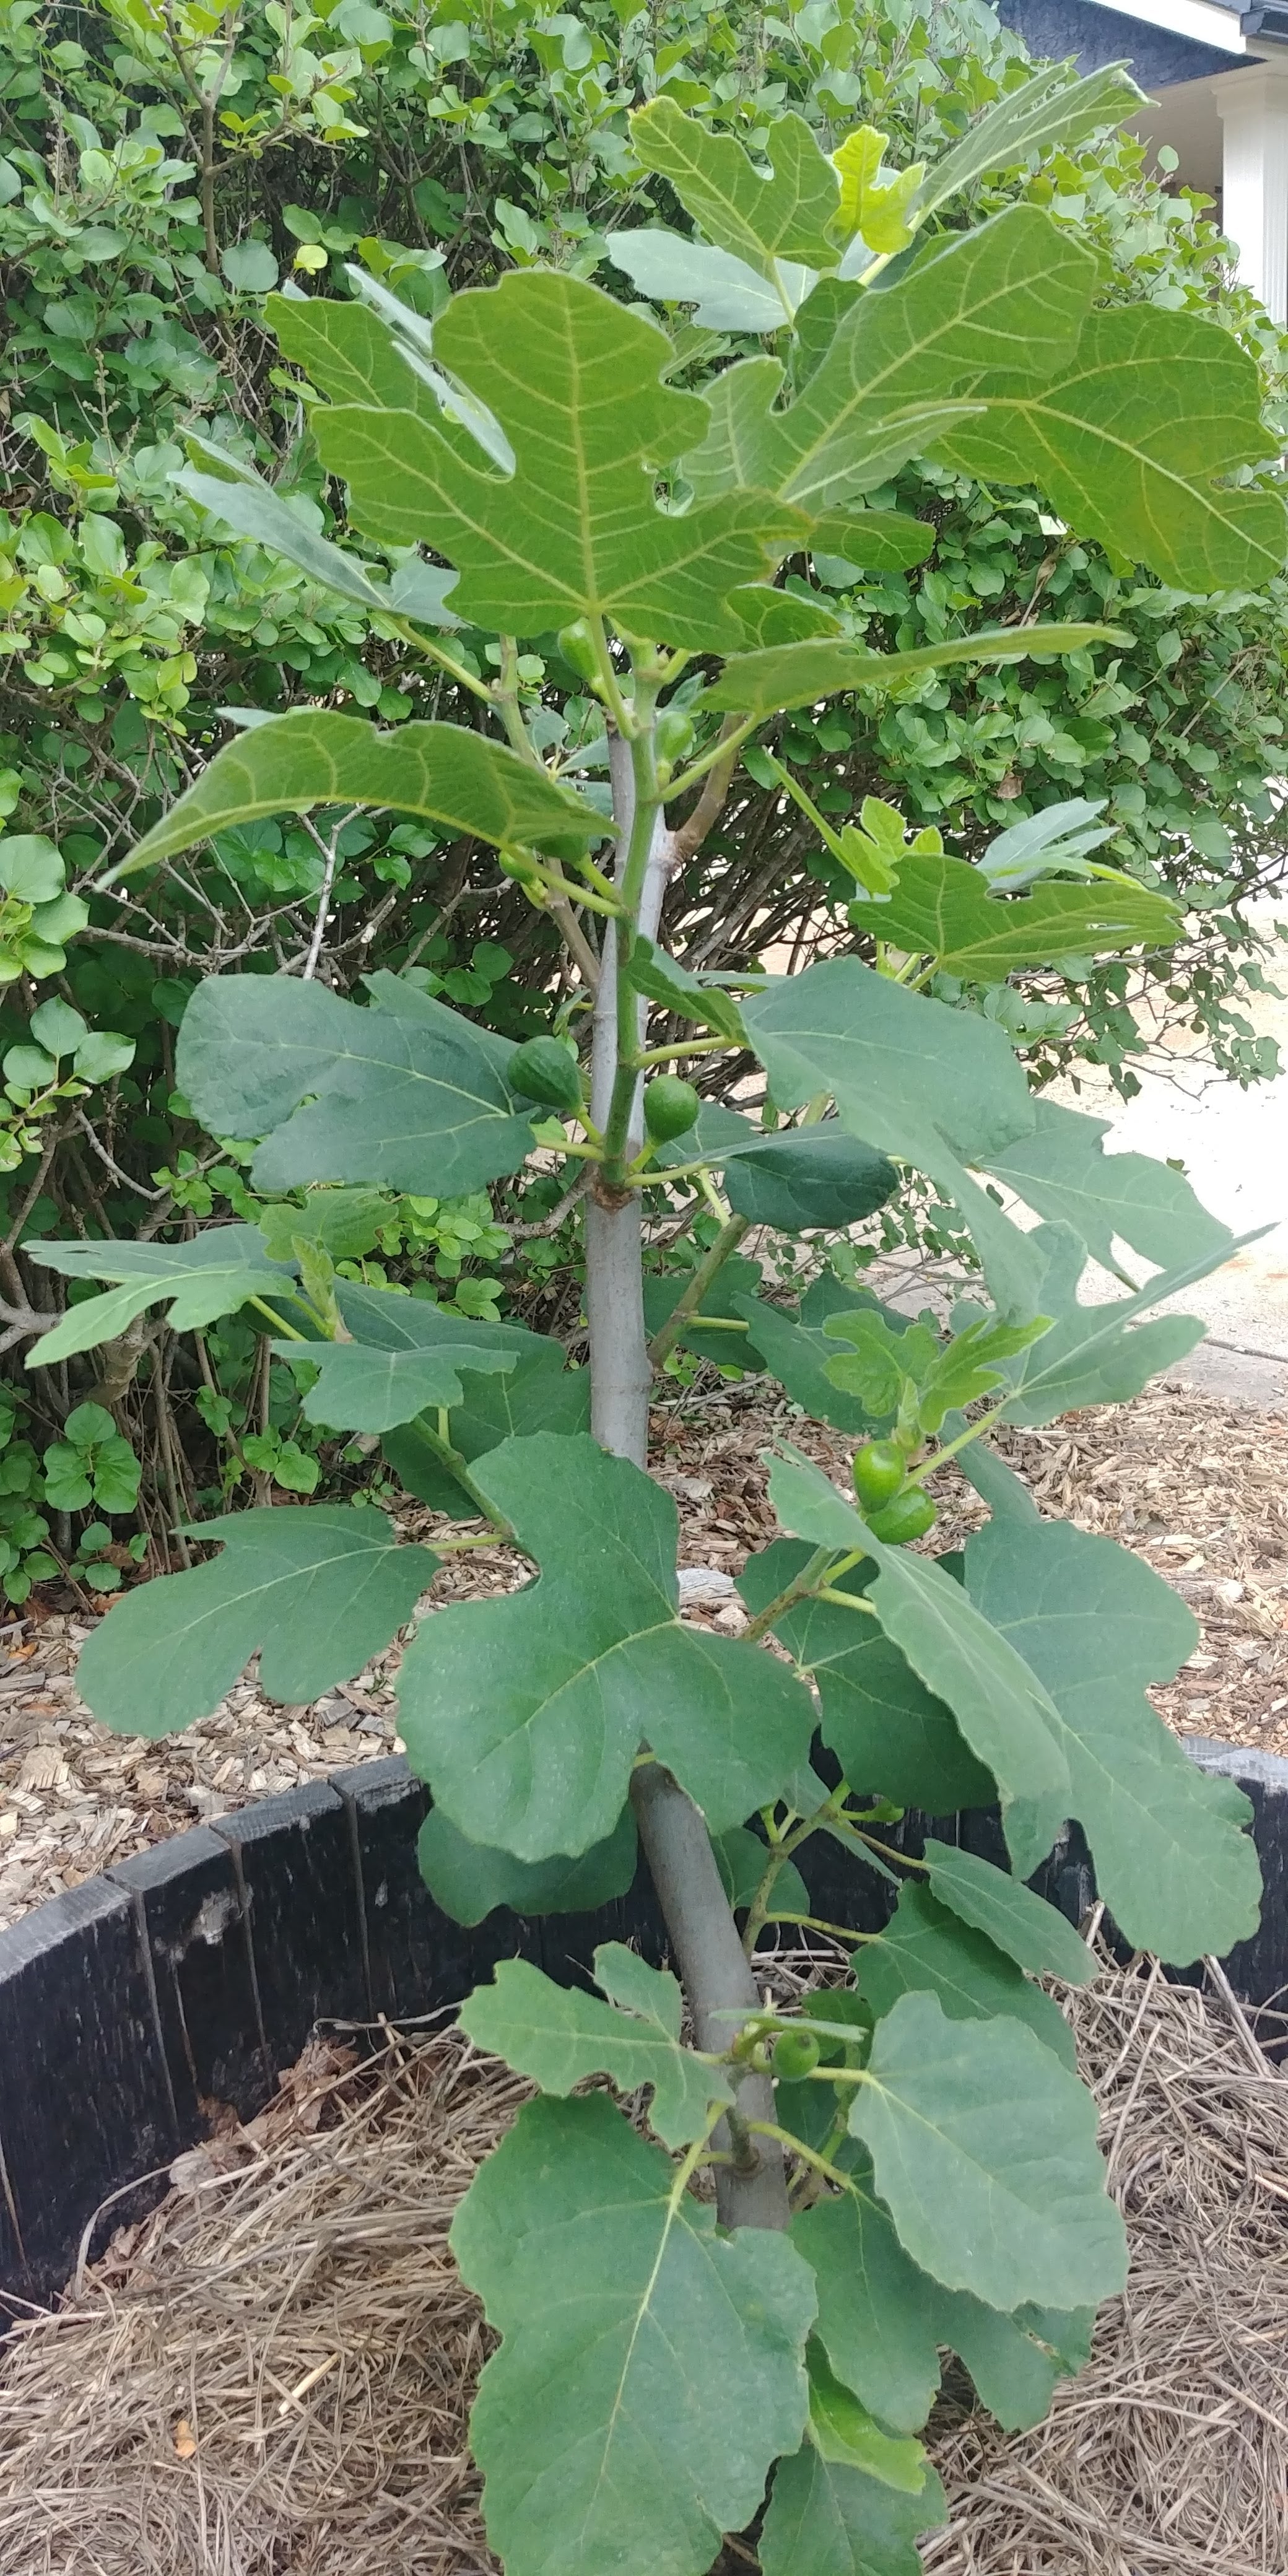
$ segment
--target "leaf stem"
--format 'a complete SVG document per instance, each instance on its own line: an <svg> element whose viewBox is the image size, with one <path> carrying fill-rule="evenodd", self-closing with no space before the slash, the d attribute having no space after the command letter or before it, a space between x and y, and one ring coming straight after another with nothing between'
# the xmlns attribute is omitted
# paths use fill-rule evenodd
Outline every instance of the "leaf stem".
<svg viewBox="0 0 1288 2576"><path fill-rule="evenodd" d="M920 1483L940 1465L957 1454L992 1427L999 1419L1015 1389L1008 1389L1006 1397L992 1412L981 1415L975 1422L967 1425L961 1433L908 1471L906 1483Z"/></svg>
<svg viewBox="0 0 1288 2576"><path fill-rule="evenodd" d="M529 765L543 766L523 724L519 700L518 677L518 643L515 637L506 635L499 639L501 659L497 680L489 685L487 694L502 723L511 746Z"/></svg>
<svg viewBox="0 0 1288 2576"><path fill-rule="evenodd" d="M803 1913L774 1910L764 1916L763 1921L794 1924L820 1931L829 1936L845 1942L863 1943L880 1939L881 1935L835 1924L827 1920Z"/></svg>
<svg viewBox="0 0 1288 2576"><path fill-rule="evenodd" d="M551 874L538 857L535 862L535 872L539 875L542 885L551 893L609 919L625 918L623 905L614 897L604 897L561 876Z"/></svg>
<svg viewBox="0 0 1288 2576"><path fill-rule="evenodd" d="M581 1142L564 1137L558 1145L551 1144L549 1149L560 1154L593 1162L600 1162L603 1158L601 1148L594 1144Z"/></svg>
<svg viewBox="0 0 1288 2576"><path fill-rule="evenodd" d="M701 2164L718 2160L708 2157L706 2152L711 2136L723 2117L732 2117L728 2106L718 2103L709 2106L705 2128L700 2137L692 2143L675 2172L668 2204L669 2216L674 2219L693 2175ZM745 2130L747 2124L739 2123Z"/></svg>
<svg viewBox="0 0 1288 2576"><path fill-rule="evenodd" d="M818 2153L820 2173L829 2169L836 2171L832 2159L849 2134L847 2113L843 2105ZM796 2177L789 2190L794 2213L813 2204L819 2195L812 2170L808 2170ZM851 2183L852 2196L862 2200L866 2197Z"/></svg>
<svg viewBox="0 0 1288 2576"><path fill-rule="evenodd" d="M928 1873L931 1865L923 1859L911 1856L901 1850L883 1843L879 1838L855 1828L856 1839L869 1848L882 1859L912 1871Z"/></svg>
<svg viewBox="0 0 1288 2576"><path fill-rule="evenodd" d="M434 1456L472 1501L479 1516L490 1524L491 1534L489 1543L495 1544L498 1537L517 1545L511 1525L498 1514L471 1478L466 1461L447 1439L431 1429L422 1417L418 1426L421 1436Z"/></svg>
<svg viewBox="0 0 1288 2576"><path fill-rule="evenodd" d="M768 1633L783 1614L797 1602L812 1595L816 1589L817 1579L832 1567L836 1552L833 1547L825 1545L817 1549L797 1575L750 1623L744 1634L744 1641L755 1643Z"/></svg>
<svg viewBox="0 0 1288 2576"><path fill-rule="evenodd" d="M735 754L749 738L763 718L758 714L750 717L727 734L721 732L705 752L693 761L686 770L669 781L665 789L665 803L670 803L700 782L713 767Z"/></svg>
<svg viewBox="0 0 1288 2576"><path fill-rule="evenodd" d="M600 692L609 718L623 740L632 742L636 729L636 716L624 698L612 660L602 618L592 617L589 623L599 670ZM651 726L652 708L650 704L649 721Z"/></svg>
<svg viewBox="0 0 1288 2576"><path fill-rule="evenodd" d="M774 2122L751 2121L749 2126L753 2132L775 2138L785 2150L799 2158L847 2193L856 2194L858 2189L852 2178L817 2151L813 2150L793 2134Z"/></svg>
<svg viewBox="0 0 1288 2576"><path fill-rule="evenodd" d="M720 1052L733 1053L738 1051L731 1041L722 1037L692 1040L685 1044L640 1050L633 1059L637 1070L686 1058L709 1055Z"/></svg>
<svg viewBox="0 0 1288 2576"><path fill-rule="evenodd" d="M768 1915L774 1885L790 1856L784 1840L775 1847L771 1846L768 1864L752 1896L742 1936L743 1948L749 1960L754 1957L755 1947Z"/></svg>
<svg viewBox="0 0 1288 2576"><path fill-rule="evenodd" d="M650 1174L650 1179L660 1185L668 1185L677 1180L709 1175L712 1169L712 1162L708 1159L673 1165L657 1166Z"/></svg>
<svg viewBox="0 0 1288 2576"><path fill-rule="evenodd" d="M448 650L425 637L407 619L391 617L389 622L397 636L413 650L438 664L456 683L486 704L494 704L491 684L476 677L454 659Z"/></svg>
<svg viewBox="0 0 1288 2576"><path fill-rule="evenodd" d="M732 1214L691 1277L670 1315L648 1344L648 1358L654 1369L660 1368L673 1349L689 1318L696 1313L708 1288L749 1229L750 1219Z"/></svg>
<svg viewBox="0 0 1288 2576"><path fill-rule="evenodd" d="M617 890L612 882L588 854L577 859L575 863L595 890L612 901L616 910L620 910L620 900Z"/></svg>
<svg viewBox="0 0 1288 2576"><path fill-rule="evenodd" d="M258 1296L252 1296L246 1301L273 1326L275 1332L281 1336L303 1343L309 1338L279 1315ZM300 1304L307 1302L301 1297Z"/></svg>

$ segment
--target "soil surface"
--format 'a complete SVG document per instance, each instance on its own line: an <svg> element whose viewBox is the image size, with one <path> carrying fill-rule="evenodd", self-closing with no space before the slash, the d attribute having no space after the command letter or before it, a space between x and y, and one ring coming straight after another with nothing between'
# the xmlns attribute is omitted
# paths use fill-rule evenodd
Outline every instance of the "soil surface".
<svg viewBox="0 0 1288 2576"><path fill-rule="evenodd" d="M1175 1682L1154 1691L1155 1706L1177 1730L1288 1754L1288 1412L1258 1411L1185 1383L1163 1381L1130 1404L1072 1414L1046 1430L1007 1432L1003 1449L1045 1512L1069 1517L1138 1551L1189 1600L1202 1626L1197 1649ZM300 1782L399 1749L395 1693L400 1644L312 1707L280 1706L261 1695L251 1672L211 1717L164 1741L115 1737L93 1719L76 1692L75 1667L88 1622L39 1610L0 1638L0 1927L155 1840ZM760 1454L769 1436L786 1431L838 1477L845 1475L849 1447L749 1381L700 1400L680 1397L654 1414L654 1460L680 1511L685 1617L734 1634L744 1621L730 1578L776 1534ZM480 1549L448 1565L424 1605L515 1587L527 1569L511 1551ZM938 1479L937 1550L980 1522L985 1508L953 1468ZM432 1537L435 1524L424 1516L406 1521L406 1535Z"/></svg>

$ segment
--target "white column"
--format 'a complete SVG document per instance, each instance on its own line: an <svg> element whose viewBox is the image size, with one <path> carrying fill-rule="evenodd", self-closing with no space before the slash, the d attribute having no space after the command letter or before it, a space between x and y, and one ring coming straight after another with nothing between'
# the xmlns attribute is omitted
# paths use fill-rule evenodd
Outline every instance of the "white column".
<svg viewBox="0 0 1288 2576"><path fill-rule="evenodd" d="M1261 298L1272 318L1281 326L1288 322L1288 50L1254 66L1218 76L1212 84L1223 125L1223 231L1237 245L1239 275Z"/></svg>

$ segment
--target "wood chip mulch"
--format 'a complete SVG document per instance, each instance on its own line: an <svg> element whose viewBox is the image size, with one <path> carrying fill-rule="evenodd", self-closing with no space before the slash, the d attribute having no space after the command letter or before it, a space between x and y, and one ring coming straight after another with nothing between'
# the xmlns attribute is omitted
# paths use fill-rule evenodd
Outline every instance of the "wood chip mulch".
<svg viewBox="0 0 1288 2576"><path fill-rule="evenodd" d="M78 2274L56 2310L22 2318L0 2352L0 2567L13 2576L221 2576L287 2567L302 2576L500 2576L482 2530L465 2417L487 2335L449 2254L448 2226L477 2163L510 2125L527 2086L452 2033L382 2031L367 2063L328 2036L314 2038L275 2102L243 2129L233 2115L172 2165L169 2195ZM1284 2225L1288 2090L1222 1992L1172 1985L1141 1958L1065 1995L1083 2072L1098 2100L1108 2183L1127 2219L1132 2265L1126 2292L1102 2308L1089 2368L1060 2387L1049 2417L1031 2432L1004 2437L953 2369L929 2430L951 2517L925 2548L933 2576L1281 2576L1288 2559L1288 2437L1281 2362L1288 2334L1288 2237ZM750 2532L721 2553L724 2576L759 2565Z"/></svg>
<svg viewBox="0 0 1288 2576"><path fill-rule="evenodd" d="M1124 1407L1085 1410L1044 1430L1007 1432L1003 1451L1044 1509L1140 1551L1190 1602L1203 1629L1197 1649L1175 1683L1152 1694L1162 1716L1177 1729L1288 1755L1288 1416L1243 1409L1193 1387L1164 1381ZM0 1639L0 1927L150 1843L253 1800L401 1748L396 1726L397 1643L356 1678L307 1708L268 1702L248 1675L211 1717L162 1742L114 1737L93 1719L75 1691L75 1662L89 1625L83 1618L36 1611ZM727 1579L775 1535L761 1454L769 1438L785 1432L839 1477L846 1471L849 1444L798 1417L753 1380L663 1405L653 1419L656 1469L680 1507L682 1567L711 1570L711 1585L689 1584L685 1616L732 1634L744 1621ZM525 1577L518 1559L502 1550L478 1549L448 1565L427 1604L511 1588ZM985 1517L982 1504L953 1468L940 1477L936 1547L956 1541ZM433 1524L420 1520L407 1535L433 1535Z"/></svg>

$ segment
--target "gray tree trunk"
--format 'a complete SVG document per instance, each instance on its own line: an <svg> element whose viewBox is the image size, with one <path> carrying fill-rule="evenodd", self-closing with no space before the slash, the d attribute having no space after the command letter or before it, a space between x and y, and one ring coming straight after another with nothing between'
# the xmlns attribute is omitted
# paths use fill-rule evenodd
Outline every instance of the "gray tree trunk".
<svg viewBox="0 0 1288 2576"><path fill-rule="evenodd" d="M592 1432L603 1448L647 1467L648 1407L652 1373L648 1358L642 1294L641 1212L638 1192L629 1192L624 1201L592 1184L586 1202L587 1306L592 1374ZM606 922L592 1039L591 1115L601 1128L607 1116L617 1060L616 924ZM612 736L610 758L617 840L616 871L621 875L630 838L635 801L629 746ZM650 938L656 935L669 867L669 837L659 817L637 924ZM638 1150L641 1137L638 1101L631 1128L631 1150ZM644 1011L637 1003L637 1037Z"/></svg>
<svg viewBox="0 0 1288 2576"><path fill-rule="evenodd" d="M699 1810L661 1765L648 1764L633 1775L632 1798L640 1835L694 2017L698 2047L719 2054L728 2047L738 2016L756 2008L760 2000ZM605 1449L647 1470L648 1412L651 1378L642 1297L642 1223L639 1193L597 1192L593 1182L586 1201L587 1301L592 1374L592 1433ZM774 2139L749 2139L744 2122L774 2118L774 2087L767 2077L748 2073L738 2085L738 2137L721 2121L713 2143L732 2160L716 2168L718 2212L722 2225L785 2229L789 2219L783 2153ZM593 1028L591 1115L601 1129L607 1117L618 1056L615 924L606 926ZM629 746L610 737L618 875L624 870L636 804ZM671 839L659 817L637 918L640 931L655 937L671 862ZM637 1152L642 1135L637 1098L631 1125L631 1150ZM635 1042L644 1024L642 999L636 1006Z"/></svg>

